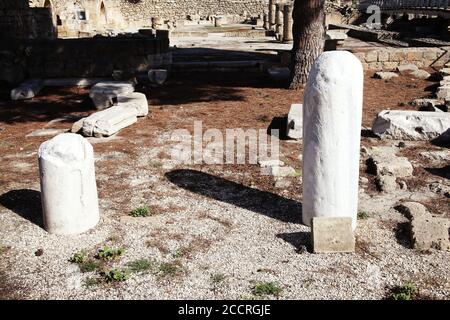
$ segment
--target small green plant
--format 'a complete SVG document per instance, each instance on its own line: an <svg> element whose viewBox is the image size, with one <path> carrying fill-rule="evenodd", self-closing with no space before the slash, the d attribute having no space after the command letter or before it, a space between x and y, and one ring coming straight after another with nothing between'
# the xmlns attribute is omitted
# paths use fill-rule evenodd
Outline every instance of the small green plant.
<svg viewBox="0 0 450 320"><path fill-rule="evenodd" d="M359 212L358 213L358 220L365 220L369 218L369 216L367 212L363 211Z"/></svg>
<svg viewBox="0 0 450 320"><path fill-rule="evenodd" d="M391 294L390 298L393 300L414 300L416 296L417 296L419 291L415 285L411 282L407 282L407 283L401 286L393 287L395 288L391 289Z"/></svg>
<svg viewBox="0 0 450 320"><path fill-rule="evenodd" d="M295 170L295 174L294 172L293 177L302 177L302 171L300 170Z"/></svg>
<svg viewBox="0 0 450 320"><path fill-rule="evenodd" d="M140 273L151 269L154 267L154 263L152 261L145 259L138 259L140 260L136 260L129 263L128 266L132 272Z"/></svg>
<svg viewBox="0 0 450 320"><path fill-rule="evenodd" d="M105 260L113 260L121 256L126 251L122 248L118 248L114 249L107 246L103 247L105 248L99 250L97 256L98 259Z"/></svg>
<svg viewBox="0 0 450 320"><path fill-rule="evenodd" d="M84 263L87 259L88 258L88 254L86 250L84 249L74 253L74 254L69 260L70 262L80 264Z"/></svg>
<svg viewBox="0 0 450 320"><path fill-rule="evenodd" d="M277 296L281 293L282 289L277 282L260 282L255 285L253 289L253 294L258 296L269 295Z"/></svg>
<svg viewBox="0 0 450 320"><path fill-rule="evenodd" d="M218 285L226 280L226 275L219 273L215 274L212 274L210 278L213 285Z"/></svg>
<svg viewBox="0 0 450 320"><path fill-rule="evenodd" d="M142 206L135 209L130 212L130 216L135 217L146 217L150 215L150 210L148 206Z"/></svg>
<svg viewBox="0 0 450 320"><path fill-rule="evenodd" d="M98 269L100 265L100 263L94 260L87 260L79 264L80 270L83 274L84 273L92 272Z"/></svg>
<svg viewBox="0 0 450 320"><path fill-rule="evenodd" d="M99 279L95 277L88 277L90 278L86 278L84 282L85 287L89 288L97 285L100 284L100 279Z"/></svg>
<svg viewBox="0 0 450 320"><path fill-rule="evenodd" d="M1 255L7 252L9 248L5 246L0 244L0 255Z"/></svg>
<svg viewBox="0 0 450 320"><path fill-rule="evenodd" d="M167 262L161 263L159 267L159 271L162 276L174 276L180 272L181 270L181 266L179 262L177 261L173 262Z"/></svg>
<svg viewBox="0 0 450 320"><path fill-rule="evenodd" d="M129 273L131 272L127 269L111 269L106 271L105 270L104 276L106 281L109 282L121 282L126 281L129 277Z"/></svg>

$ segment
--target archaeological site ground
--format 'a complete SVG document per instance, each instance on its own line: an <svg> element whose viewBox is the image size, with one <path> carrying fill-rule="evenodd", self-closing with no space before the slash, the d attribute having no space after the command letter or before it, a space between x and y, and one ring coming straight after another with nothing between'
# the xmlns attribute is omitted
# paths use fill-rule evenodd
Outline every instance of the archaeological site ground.
<svg viewBox="0 0 450 320"><path fill-rule="evenodd" d="M447 1L329 0L0 0L0 300L450 300L450 8Z"/></svg>

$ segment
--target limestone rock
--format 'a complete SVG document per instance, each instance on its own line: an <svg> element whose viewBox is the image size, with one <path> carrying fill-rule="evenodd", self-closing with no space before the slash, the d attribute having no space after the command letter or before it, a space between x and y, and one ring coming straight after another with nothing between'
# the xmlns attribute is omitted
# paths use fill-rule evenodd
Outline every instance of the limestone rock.
<svg viewBox="0 0 450 320"><path fill-rule="evenodd" d="M122 129L133 124L137 121L137 112L135 108L132 108L120 106L115 106L110 108L93 114L85 119L83 123L83 134L86 136L91 136L100 137L104 136L108 137L116 133Z"/></svg>
<svg viewBox="0 0 450 320"><path fill-rule="evenodd" d="M427 112L413 111L397 111L385 110L380 113L375 121L372 129L375 134L382 138L387 138L399 140L431 140L439 137L445 140L450 138L446 132L450 127L450 114L448 113Z"/></svg>
<svg viewBox="0 0 450 320"><path fill-rule="evenodd" d="M450 225L450 220L445 218L439 218L428 216L423 216L411 220L411 237L413 248L419 250L435 249L440 250L445 250L450 251L449 231Z"/></svg>
<svg viewBox="0 0 450 320"><path fill-rule="evenodd" d="M392 155L379 154L377 155L373 155L368 159L369 170L376 174L377 176L384 175L388 175L401 178L404 177L409 177L413 175L413 166L406 157L399 157Z"/></svg>
<svg viewBox="0 0 450 320"><path fill-rule="evenodd" d="M287 118L287 130L286 134L288 138L295 139L302 139L303 133L303 105L301 104L292 104L291 107L290 111Z"/></svg>
<svg viewBox="0 0 450 320"><path fill-rule="evenodd" d="M405 65L401 65L397 67L397 71L401 73L401 74L412 73L412 72L419 71L419 69L416 65L412 64L409 64Z"/></svg>
<svg viewBox="0 0 450 320"><path fill-rule="evenodd" d="M132 92L134 93L126 94L120 94L117 98L118 106L133 108L136 110L136 115L139 117L143 117L148 115L149 111L148 102L145 94L136 92Z"/></svg>
<svg viewBox="0 0 450 320"><path fill-rule="evenodd" d="M355 251L355 239L352 226L352 218L344 217L314 217L312 220L312 231L313 253L350 253Z"/></svg>
<svg viewBox="0 0 450 320"><path fill-rule="evenodd" d="M96 84L92 87L90 92L90 96L96 106L97 110L102 110L106 109L110 107L114 104L114 100L120 95L127 94L134 92L134 84L127 82L121 82L109 81L107 82L100 82Z"/></svg>
<svg viewBox="0 0 450 320"><path fill-rule="evenodd" d="M411 76L421 79L425 79L425 80L431 77L431 74L424 70L415 70L411 72Z"/></svg>
<svg viewBox="0 0 450 320"><path fill-rule="evenodd" d="M392 72L387 72L379 71L381 72L377 72L374 74L374 78L385 80L387 80L398 77L400 76L396 73Z"/></svg>
<svg viewBox="0 0 450 320"><path fill-rule="evenodd" d="M71 129L71 132L74 133L78 133L82 130L84 121L87 118L83 118L79 120L74 123Z"/></svg>
<svg viewBox="0 0 450 320"><path fill-rule="evenodd" d="M431 215L428 211L426 207L420 203L416 202L404 202L396 207L396 210L403 214L410 220L422 218L427 218L431 217Z"/></svg>
<svg viewBox="0 0 450 320"><path fill-rule="evenodd" d="M390 175L381 175L376 178L376 184L377 188L380 192L389 193L395 192L398 188L398 184L395 177Z"/></svg>
<svg viewBox="0 0 450 320"><path fill-rule="evenodd" d="M32 79L34 80L29 80L24 82L18 87L12 90L11 93L11 98L13 101L30 99L34 97L41 91L44 86L44 82L40 79Z"/></svg>

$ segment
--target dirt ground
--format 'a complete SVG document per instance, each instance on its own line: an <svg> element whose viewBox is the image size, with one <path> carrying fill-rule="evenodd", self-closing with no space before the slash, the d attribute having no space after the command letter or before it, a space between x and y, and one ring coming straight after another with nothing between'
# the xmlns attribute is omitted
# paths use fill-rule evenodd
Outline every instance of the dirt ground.
<svg viewBox="0 0 450 320"><path fill-rule="evenodd" d="M46 234L41 217L37 152L39 145L52 136L26 136L38 129L70 129L73 122L94 112L86 88L46 88L33 100L21 102L9 102L9 88L0 88L0 294L0 298L159 299L216 299L251 299L257 297L253 289L260 282L277 282L281 288L279 299L379 299L387 297L391 288L411 281L417 285L423 298L449 299L450 295L450 253L441 251L417 252L411 249L405 226L406 219L393 209L397 203L410 199L423 203L436 215L450 216L450 202L446 195L431 190L432 183L449 186L449 163L423 159L420 152L449 150L426 142L405 142L406 146L398 150L399 155L407 156L414 167L414 177L406 180L409 189L390 194L379 193L374 186L374 177L366 173L365 158L361 158L361 174L370 181L360 189L360 211L367 213L367 218L359 221L357 232L357 252L353 254L317 255L309 253L309 229L301 224L301 175L284 179L282 186L273 177L261 175L259 165L176 165L170 160L172 130L186 128L192 132L195 121L202 121L203 130L214 128L224 131L228 128L257 129L282 128L291 104L302 102L302 92L285 90L281 82L277 88L265 76L252 74L189 74L175 76L161 88L138 86L138 91L147 93L151 114L109 139L90 139L94 146L101 213L101 221L97 228L79 236L65 237ZM436 83L404 76L387 81L372 79L368 73L365 79L363 128L369 129L377 114L384 109L417 109L410 103L417 98L431 97ZM68 260L75 252L84 249L92 255L105 245L124 248L125 255L103 267L122 268L139 259L149 259L153 267L141 273L132 273L127 282L105 283L99 270L84 272ZM280 137L281 160L301 173L301 143ZM399 141L382 141L363 129L362 146L397 146ZM150 206L151 216L144 218L131 218L128 212L143 204Z"/></svg>

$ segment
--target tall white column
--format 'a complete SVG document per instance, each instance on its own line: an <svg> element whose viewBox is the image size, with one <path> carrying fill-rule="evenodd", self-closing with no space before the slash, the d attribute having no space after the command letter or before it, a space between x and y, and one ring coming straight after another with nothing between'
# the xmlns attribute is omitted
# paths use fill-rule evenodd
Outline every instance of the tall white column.
<svg viewBox="0 0 450 320"><path fill-rule="evenodd" d="M80 234L92 228L99 222L98 196L95 175L93 147L86 139L79 135L69 133L59 135L41 145L38 152L41 184L41 195L45 229L50 233L64 235Z"/></svg>
<svg viewBox="0 0 450 320"><path fill-rule="evenodd" d="M302 212L304 224L310 226L312 217L351 217L353 221L353 228L356 228L358 204L359 165L363 96L363 69L360 61L351 53L344 51L324 52L316 61L310 73L304 94L303 133L303 205Z"/></svg>

